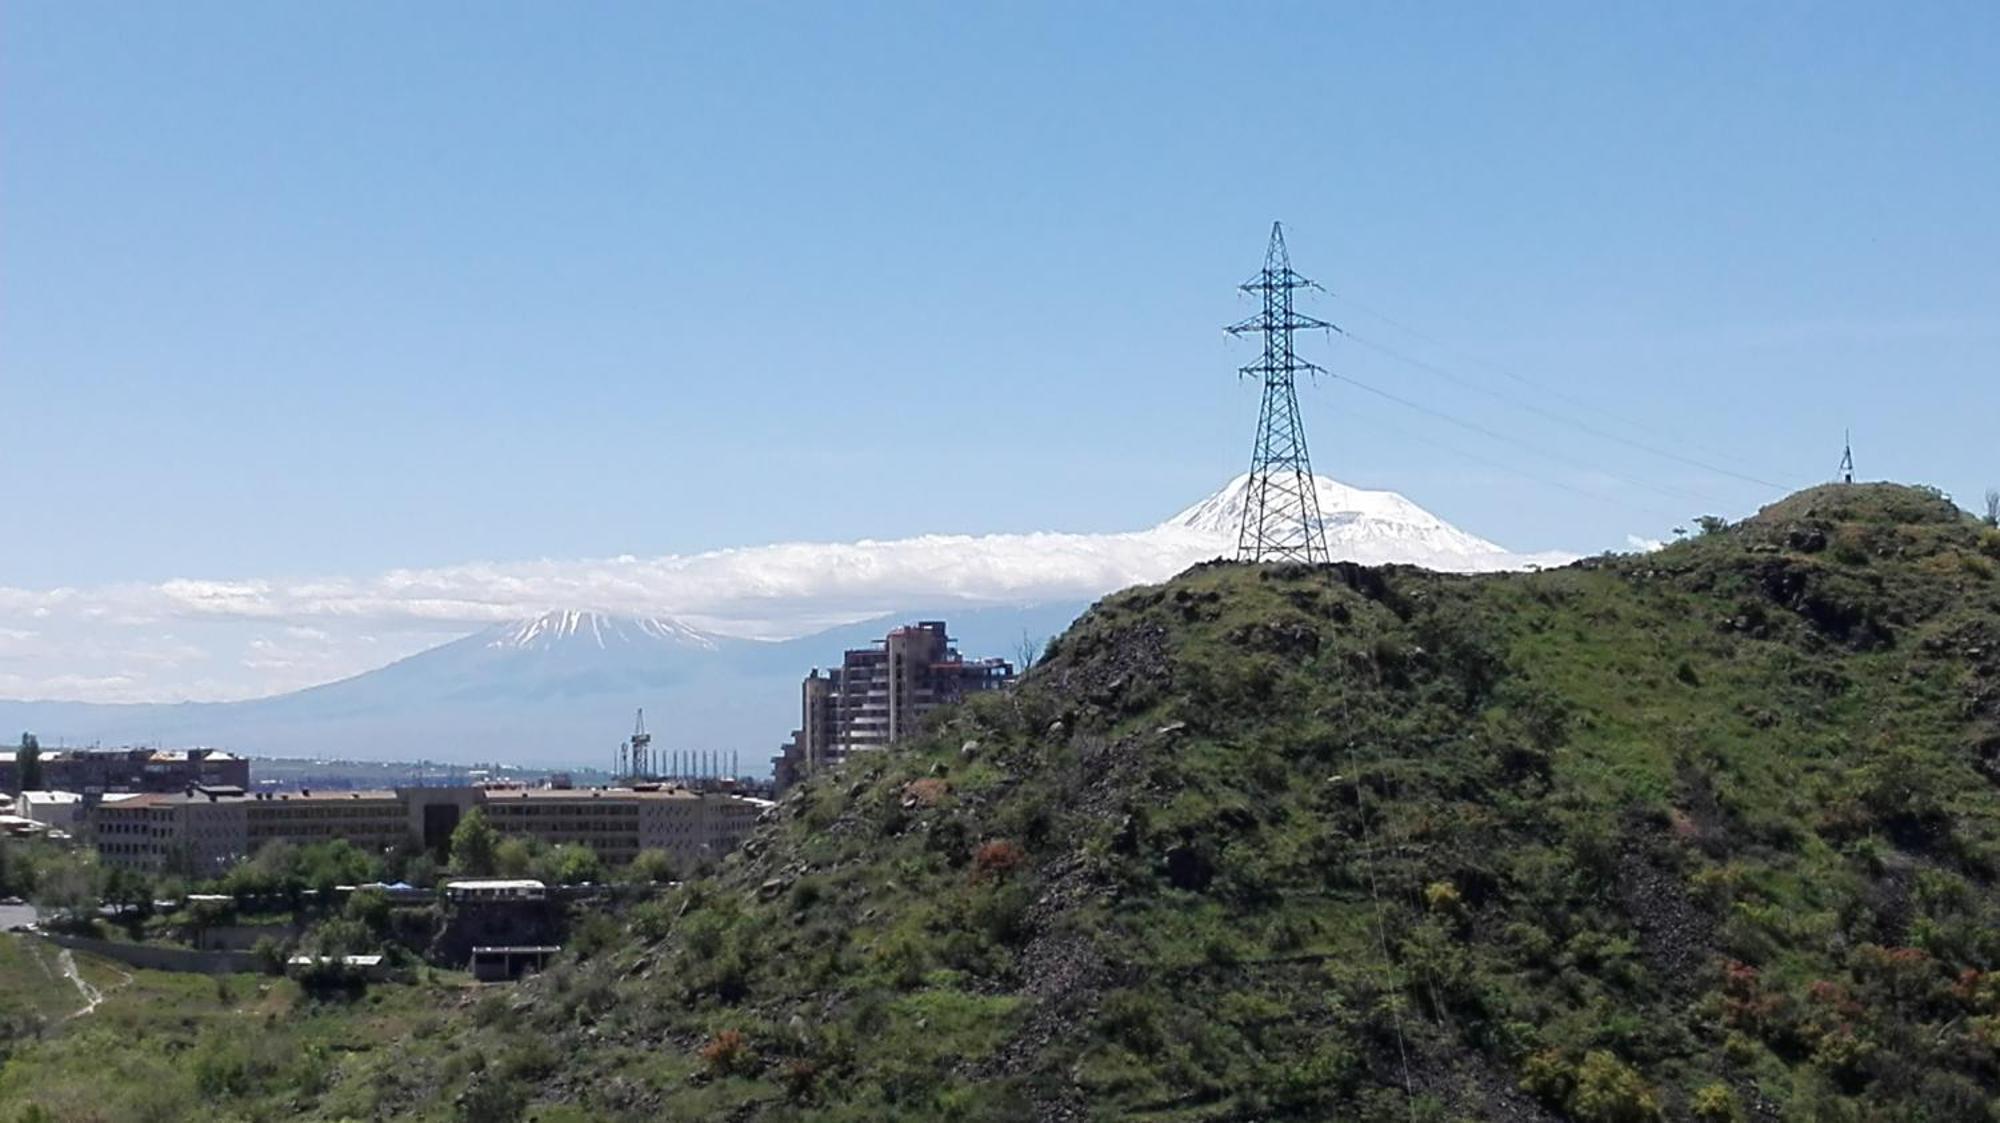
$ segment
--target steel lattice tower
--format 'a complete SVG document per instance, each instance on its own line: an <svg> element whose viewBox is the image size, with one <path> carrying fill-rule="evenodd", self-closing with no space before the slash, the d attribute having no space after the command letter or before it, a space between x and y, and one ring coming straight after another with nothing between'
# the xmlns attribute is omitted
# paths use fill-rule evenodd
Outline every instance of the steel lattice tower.
<svg viewBox="0 0 2000 1123"><path fill-rule="evenodd" d="M1259 360L1240 368L1240 376L1259 377L1263 390L1260 417L1247 486L1237 557L1239 561L1287 561L1322 563L1330 560L1296 395L1295 375L1323 373L1323 368L1296 356L1293 335L1299 329L1339 330L1333 325L1295 311L1294 291L1318 286L1292 270L1280 223L1274 222L1262 270L1239 288L1262 297L1262 312L1226 329L1232 335L1262 334L1263 350Z"/></svg>

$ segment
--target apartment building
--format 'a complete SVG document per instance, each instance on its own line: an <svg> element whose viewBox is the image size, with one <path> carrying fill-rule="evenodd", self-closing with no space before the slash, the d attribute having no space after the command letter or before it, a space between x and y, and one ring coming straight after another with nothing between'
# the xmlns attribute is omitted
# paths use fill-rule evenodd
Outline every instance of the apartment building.
<svg viewBox="0 0 2000 1123"><path fill-rule="evenodd" d="M659 848L686 865L723 856L748 834L767 802L737 795L642 784L634 788L407 788L390 791L250 793L231 787L192 787L180 794L144 794L101 805L95 821L95 841L103 862L113 867L152 870L185 869L201 873L217 871L277 840L301 845L338 839L375 852L406 846L442 851L466 811L479 806L500 833L537 838L550 844L583 843L612 865L629 861L643 849Z"/></svg>
<svg viewBox="0 0 2000 1123"><path fill-rule="evenodd" d="M101 804L93 817L93 833L101 861L112 868L213 872L249 854L247 809L251 799L238 787L216 787L179 794L147 793Z"/></svg>
<svg viewBox="0 0 2000 1123"><path fill-rule="evenodd" d="M858 752L883 748L915 732L926 714L971 694L1001 688L1013 681L1014 669L1008 661L996 658L968 660L960 654L943 621L924 621L893 630L872 646L845 651L840 667L824 672L814 669L801 686L801 723L775 763L774 771L780 790L806 774Z"/></svg>
<svg viewBox="0 0 2000 1123"><path fill-rule="evenodd" d="M91 796L112 792L180 792L189 784L249 787L248 759L217 749L158 750L150 749L88 750L42 749L40 757L42 786ZM0 749L0 789L14 791L19 789L19 748Z"/></svg>

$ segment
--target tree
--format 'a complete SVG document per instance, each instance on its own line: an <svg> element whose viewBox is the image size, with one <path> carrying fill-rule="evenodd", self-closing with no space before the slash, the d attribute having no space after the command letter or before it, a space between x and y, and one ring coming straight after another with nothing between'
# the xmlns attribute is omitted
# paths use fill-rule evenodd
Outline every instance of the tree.
<svg viewBox="0 0 2000 1123"><path fill-rule="evenodd" d="M602 862L595 851L587 845L575 843L563 843L552 848L543 862L544 880L561 886L603 881Z"/></svg>
<svg viewBox="0 0 2000 1123"><path fill-rule="evenodd" d="M348 898L344 910L344 916L348 919L359 923L375 936L380 937L388 931L391 917L391 903L385 892L379 889L368 888L355 890Z"/></svg>
<svg viewBox="0 0 2000 1123"><path fill-rule="evenodd" d="M21 737L17 760L17 781L19 790L43 790L43 773L40 748L37 736L30 732L24 732Z"/></svg>
<svg viewBox="0 0 2000 1123"><path fill-rule="evenodd" d="M1989 526L2000 527L2000 489L1990 488L1985 492L1985 521Z"/></svg>
<svg viewBox="0 0 2000 1123"><path fill-rule="evenodd" d="M117 906L131 917L141 921L150 914L154 898L153 885L144 873L116 868L111 868L106 876L102 896L104 902Z"/></svg>
<svg viewBox="0 0 2000 1123"><path fill-rule="evenodd" d="M298 872L303 881L319 893L323 905L335 886L343 884L356 885L380 880L384 871L381 859L342 838L301 847L297 854Z"/></svg>
<svg viewBox="0 0 2000 1123"><path fill-rule="evenodd" d="M518 837L505 837L496 845L494 859L495 872L500 876L511 878L523 878L531 876L539 856L536 849L528 840Z"/></svg>
<svg viewBox="0 0 2000 1123"><path fill-rule="evenodd" d="M335 958L368 953L377 946L375 935L363 921L341 915L324 921L313 929L307 941L316 955Z"/></svg>
<svg viewBox="0 0 2000 1123"><path fill-rule="evenodd" d="M237 914L234 901L199 900L188 902L183 911L185 926L190 932L194 945L198 948L205 946L204 939L205 933L211 929L231 922Z"/></svg>
<svg viewBox="0 0 2000 1123"><path fill-rule="evenodd" d="M660 884L674 880L675 872L673 859L665 850L649 848L639 852L624 871L626 879L634 883L645 883Z"/></svg>
<svg viewBox="0 0 2000 1123"><path fill-rule="evenodd" d="M80 855L67 853L58 856L42 869L37 879L33 899L44 910L71 912L87 909L97 902L97 870Z"/></svg>
<svg viewBox="0 0 2000 1123"><path fill-rule="evenodd" d="M1024 628L1016 645L1017 671L1024 674L1037 663L1046 646L1046 641L1033 636Z"/></svg>
<svg viewBox="0 0 2000 1123"><path fill-rule="evenodd" d="M425 888L431 888L437 880L438 866L436 859L427 853L421 853L411 857L404 864L400 875L402 880L414 886Z"/></svg>
<svg viewBox="0 0 2000 1123"><path fill-rule="evenodd" d="M479 808L473 808L464 817L452 833L450 847L452 865L458 872L476 876L491 876L495 869L496 852L500 836Z"/></svg>

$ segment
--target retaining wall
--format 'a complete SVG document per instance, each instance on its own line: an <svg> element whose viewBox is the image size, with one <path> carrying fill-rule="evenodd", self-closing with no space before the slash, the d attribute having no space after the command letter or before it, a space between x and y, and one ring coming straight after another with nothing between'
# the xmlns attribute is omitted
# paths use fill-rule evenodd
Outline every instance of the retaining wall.
<svg viewBox="0 0 2000 1123"><path fill-rule="evenodd" d="M254 972L260 969L257 957L247 952L227 951L201 951L156 945L135 944L47 932L41 932L43 938L59 946L108 958L142 969L209 974L224 974Z"/></svg>

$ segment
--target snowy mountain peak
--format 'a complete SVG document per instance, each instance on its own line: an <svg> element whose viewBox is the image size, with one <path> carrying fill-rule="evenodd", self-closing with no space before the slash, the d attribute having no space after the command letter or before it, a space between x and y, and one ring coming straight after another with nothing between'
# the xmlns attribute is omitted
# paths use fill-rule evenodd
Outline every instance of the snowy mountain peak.
<svg viewBox="0 0 2000 1123"><path fill-rule="evenodd" d="M522 650L547 650L574 645L603 649L665 645L711 650L717 647L714 637L671 618L619 616L580 610L554 610L541 615L489 629L486 647Z"/></svg>
<svg viewBox="0 0 2000 1123"><path fill-rule="evenodd" d="M1333 558L1369 564L1410 564L1443 571L1472 571L1522 568L1529 565L1564 564L1574 558L1568 555L1514 555L1495 543L1460 530L1396 492L1355 488L1323 475L1314 478L1323 531ZM1212 540L1225 554L1234 552L1250 491L1250 476L1238 475L1220 490L1155 527L1155 534L1197 534Z"/></svg>

